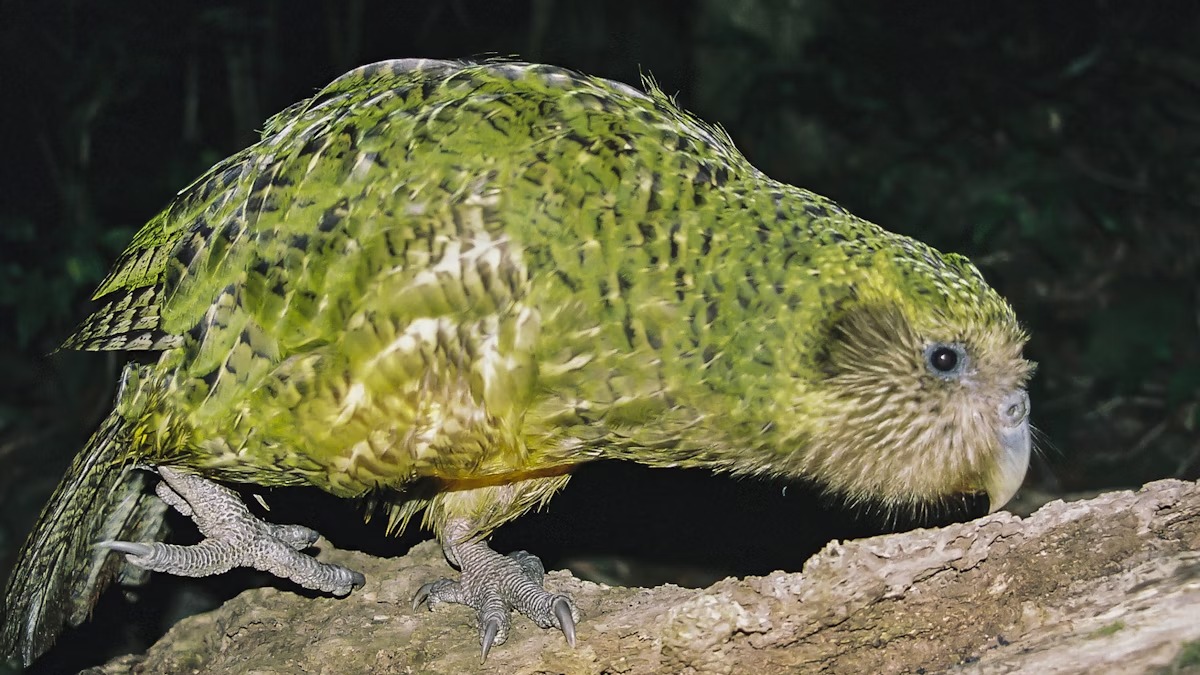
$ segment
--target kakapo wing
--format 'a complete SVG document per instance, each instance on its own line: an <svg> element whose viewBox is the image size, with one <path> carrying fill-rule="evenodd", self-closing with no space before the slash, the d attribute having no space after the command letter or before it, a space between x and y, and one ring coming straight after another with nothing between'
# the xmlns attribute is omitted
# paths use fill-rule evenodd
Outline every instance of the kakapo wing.
<svg viewBox="0 0 1200 675"><path fill-rule="evenodd" d="M505 346L500 335L522 318L518 301L527 281L504 232L493 165L505 151L493 147L489 160L479 159L489 136L481 133L452 133L465 116L455 107L488 100L470 90L456 90L450 76L463 66L444 62L398 61L355 70L269 121L259 143L220 166L180 198L192 207L179 211L187 222L170 226L179 233L158 274L156 331L179 341L155 368L162 402L144 426L156 429L182 427L185 443L161 442L145 461L194 467L213 477L269 485L307 483L343 496L359 496L376 487L397 487L419 475L449 476L482 470L481 450L515 446L490 436L529 387L533 371L521 367L519 354L499 365L492 357ZM457 423L479 429L468 443L424 442ZM486 389L504 390L485 403ZM127 286L149 276L133 272Z"/></svg>
<svg viewBox="0 0 1200 675"><path fill-rule="evenodd" d="M164 331L161 326L161 307L167 272L181 242L185 237L203 235L194 231L199 215L219 210L236 195L228 189L250 170L252 154L249 148L217 165L190 186L181 191L175 200L140 229L93 295L93 300L103 301L102 305L91 314L62 345L62 349L131 351L167 349L181 344L181 337Z"/></svg>

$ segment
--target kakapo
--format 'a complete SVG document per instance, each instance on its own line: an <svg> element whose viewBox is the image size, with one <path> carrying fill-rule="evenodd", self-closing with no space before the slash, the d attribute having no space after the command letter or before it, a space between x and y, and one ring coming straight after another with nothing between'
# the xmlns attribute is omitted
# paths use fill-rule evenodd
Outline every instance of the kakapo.
<svg viewBox="0 0 1200 675"><path fill-rule="evenodd" d="M311 529L259 521L223 483L320 488L341 497L373 500L398 530L419 512L462 576L425 585L415 601L466 603L477 611L483 654L506 639L513 608L573 639L579 615L570 598L543 590L541 563L531 554L500 555L486 544L492 529L547 501L583 462L601 458L811 481L848 498L901 508L959 493L986 492L995 511L1015 493L1027 468L1031 444L1024 334L1012 310L970 262L855 217L829 199L770 179L747 162L724 132L685 113L653 85L634 87L546 65L396 59L358 68L268 120L259 142L214 166L143 227L94 295L102 303L64 348L158 352L147 364L125 366L114 408L69 469L24 547L5 595L3 652L29 663L51 645L64 624L84 622L101 590L127 566L198 577L248 565L339 596L364 583L362 575L302 553L318 536ZM191 517L206 538L194 547L159 543L164 503Z"/></svg>

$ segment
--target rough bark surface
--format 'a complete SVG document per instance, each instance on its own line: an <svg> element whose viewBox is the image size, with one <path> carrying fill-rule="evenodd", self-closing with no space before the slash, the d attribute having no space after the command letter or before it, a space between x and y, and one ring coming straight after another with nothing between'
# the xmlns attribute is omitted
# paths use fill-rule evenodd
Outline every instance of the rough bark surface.
<svg viewBox="0 0 1200 675"><path fill-rule="evenodd" d="M966 524L831 544L805 564L803 572L724 580L705 589L608 587L579 580L562 571L548 574L546 587L573 595L583 615L575 650L568 647L559 632L539 630L526 619L516 618L512 637L480 664L478 636L467 608L451 606L434 613L410 609L411 598L422 583L451 573L435 543L425 542L400 559L380 559L352 552L330 550L321 557L365 572L368 584L345 599L310 598L268 587L247 591L217 610L183 620L146 653L115 659L93 673L621 673L1163 673L1200 672L1200 484L1161 480L1135 492L1113 492L1084 502L1052 502L1025 519L1002 512Z"/></svg>

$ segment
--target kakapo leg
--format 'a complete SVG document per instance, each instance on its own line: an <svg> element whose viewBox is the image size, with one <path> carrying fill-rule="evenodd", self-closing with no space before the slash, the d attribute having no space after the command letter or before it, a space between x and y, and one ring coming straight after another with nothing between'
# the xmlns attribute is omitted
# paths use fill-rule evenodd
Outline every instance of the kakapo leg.
<svg viewBox="0 0 1200 675"><path fill-rule="evenodd" d="M118 541L101 542L99 545L127 554L127 561L142 568L184 576L201 577L222 573L236 567L252 567L291 580L304 587L343 596L366 581L361 573L336 565L322 563L299 551L312 545L318 537L317 532L299 525L277 525L265 522L253 515L234 491L212 481L165 466L157 468L162 479L155 491L164 501L195 522L205 539L198 544L187 546L158 543L141 543Z"/></svg>
<svg viewBox="0 0 1200 675"><path fill-rule="evenodd" d="M443 533L443 547L448 560L461 569L459 580L443 579L421 586L413 600L414 610L426 601L431 609L440 603L454 603L468 605L477 611L483 656L485 660L492 646L506 642L510 629L510 612L515 609L543 628L555 627L561 630L571 646L575 645L575 626L579 618L577 609L567 596L546 591L542 586L544 567L537 557L524 551L518 551L506 556L493 551L486 542L466 535L471 529L467 521L449 523Z"/></svg>

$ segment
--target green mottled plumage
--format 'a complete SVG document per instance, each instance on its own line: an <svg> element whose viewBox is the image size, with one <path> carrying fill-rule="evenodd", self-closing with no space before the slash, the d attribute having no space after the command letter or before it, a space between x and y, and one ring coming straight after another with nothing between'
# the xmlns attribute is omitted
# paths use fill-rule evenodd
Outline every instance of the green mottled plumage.
<svg viewBox="0 0 1200 675"><path fill-rule="evenodd" d="M132 369L120 402L121 444L112 461L185 466L211 478L262 485L314 485L344 497L372 496L400 526L425 505L431 527L465 515L482 534L550 497L575 463L610 456L658 466L703 466L744 473L808 477L851 496L899 504L986 486L995 440L974 413L1024 384L1029 368L1019 355L1024 339L1012 312L969 262L859 220L826 198L773 181L748 164L724 133L687 115L663 95L551 67L511 63L472 65L407 59L356 69L268 122L260 142L214 167L141 231L95 296L106 302L65 346L86 349L161 349L157 363ZM970 388L926 373L921 351L932 341L965 345L976 375Z"/></svg>

